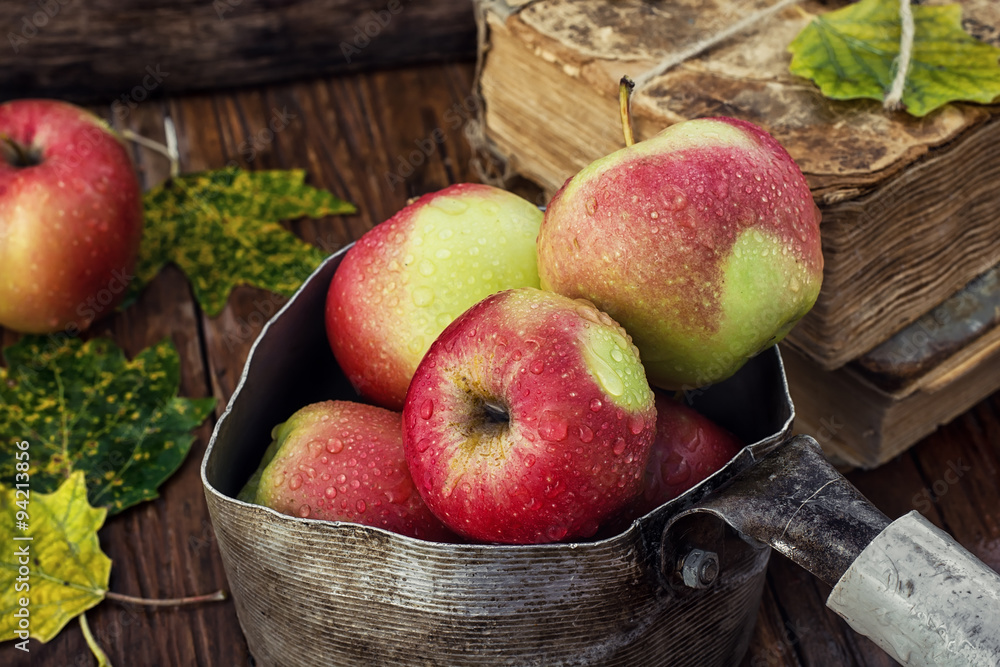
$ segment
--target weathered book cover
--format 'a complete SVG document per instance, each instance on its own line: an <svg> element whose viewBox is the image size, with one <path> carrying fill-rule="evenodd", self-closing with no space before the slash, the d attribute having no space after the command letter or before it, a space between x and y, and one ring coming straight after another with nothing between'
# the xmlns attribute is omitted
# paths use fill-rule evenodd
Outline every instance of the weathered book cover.
<svg viewBox="0 0 1000 667"><path fill-rule="evenodd" d="M787 342L820 368L834 369L870 350L911 323L998 261L1000 246L1000 107L953 103L918 120L902 112L887 112L875 101L835 101L824 98L812 83L789 74L787 45L814 16L846 3L804 2L776 13L735 37L647 81L632 97L638 138L649 137L671 123L695 117L726 115L749 119L770 131L799 163L824 214L823 232L826 267L823 291L813 311L795 329ZM584 165L623 146L618 114L617 83L623 73L640 80L658 64L749 15L773 5L776 0L694 2L690 0L540 0L524 3L478 0L481 50L478 86L484 105L477 139L505 162L506 169L534 180L551 193ZM966 27L977 37L1000 45L1000 4L989 0L962 0Z"/></svg>
<svg viewBox="0 0 1000 667"><path fill-rule="evenodd" d="M836 371L824 371L795 350L785 350L784 358L790 386L797 412L797 428L816 437L828 452L849 465L872 468L888 460L1000 388L1000 264L969 283L966 287L871 351Z"/></svg>

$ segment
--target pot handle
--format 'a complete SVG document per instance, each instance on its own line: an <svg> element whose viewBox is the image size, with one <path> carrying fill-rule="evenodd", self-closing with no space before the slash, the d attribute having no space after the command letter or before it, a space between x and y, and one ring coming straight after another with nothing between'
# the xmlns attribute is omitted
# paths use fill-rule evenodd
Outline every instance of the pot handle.
<svg viewBox="0 0 1000 667"><path fill-rule="evenodd" d="M868 636L901 664L922 667L980 666L995 667L1000 664L1000 576L967 551L949 535L932 524L915 510L895 521L871 542L836 584L827 601L827 606L841 616L857 631Z"/></svg>
<svg viewBox="0 0 1000 667"><path fill-rule="evenodd" d="M1000 576L914 511L892 523L826 460L817 442L809 436L796 436L747 469L697 506L673 516L663 531L664 573L677 572L683 563L665 562L685 523L680 519L704 512L720 518L749 541L767 544L834 587L826 604L861 634L868 636L901 664L913 667L949 667L953 666L996 667L1000 664Z"/></svg>

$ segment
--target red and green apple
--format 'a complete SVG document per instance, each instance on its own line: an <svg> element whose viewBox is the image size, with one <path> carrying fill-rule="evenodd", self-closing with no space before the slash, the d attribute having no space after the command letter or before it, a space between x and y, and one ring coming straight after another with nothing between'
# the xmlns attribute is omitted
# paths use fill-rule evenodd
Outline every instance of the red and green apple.
<svg viewBox="0 0 1000 667"><path fill-rule="evenodd" d="M403 421L405 456L417 489L433 512L456 533L475 540L500 543L543 543L592 536L606 518L617 513L638 494L654 435L656 414L653 395L635 347L622 327L590 303L531 288L504 291L483 300L464 313L437 338L417 368L406 398Z"/></svg>
<svg viewBox="0 0 1000 667"><path fill-rule="evenodd" d="M272 431L273 441L258 470L239 497L293 516L334 521L347 521L381 528L412 537L440 541L454 541L454 537L430 511L416 492L405 461L400 414L379 407L344 401L325 401L303 407Z"/></svg>
<svg viewBox="0 0 1000 667"><path fill-rule="evenodd" d="M535 243L542 215L536 206L512 193L486 185L458 184L422 197L362 236L344 257L330 285L326 306L327 334L336 359L355 388L364 398L390 409L400 409L415 368L433 341L458 315L488 295L513 287L538 287Z"/></svg>
<svg viewBox="0 0 1000 667"><path fill-rule="evenodd" d="M32 99L0 103L0 325L22 332L45 333L64 329L73 334L86 329L98 317L112 313L122 298L133 270L141 236L143 217L140 186L125 146L98 117L81 108L54 100Z"/></svg>
<svg viewBox="0 0 1000 667"><path fill-rule="evenodd" d="M568 180L547 208L538 241L538 263L541 287L572 297L587 298L624 326L639 349L651 384L668 389L692 388L718 382L734 374L751 356L781 340L815 302L821 285L823 264L819 230L820 216L804 177L793 160L774 138L750 122L728 118L706 118L674 124L655 136L599 159Z"/></svg>

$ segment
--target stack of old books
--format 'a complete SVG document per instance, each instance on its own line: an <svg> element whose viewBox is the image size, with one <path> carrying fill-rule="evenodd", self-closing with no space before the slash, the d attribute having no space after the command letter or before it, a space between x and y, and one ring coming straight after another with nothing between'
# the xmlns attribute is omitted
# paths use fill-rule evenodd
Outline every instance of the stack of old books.
<svg viewBox="0 0 1000 667"><path fill-rule="evenodd" d="M814 15L830 10L829 5L806 1L765 16L740 33L695 56L682 58L693 46L774 5L775 0L697 2L693 0L537 0L530 2L478 1L481 52L478 85L483 107L475 138L513 173L524 175L552 194L565 180L594 159L623 147L616 90L622 74L643 82L632 97L637 139L649 137L673 122L716 114L739 117L762 125L783 144L802 169L823 213L824 287L817 304L782 345L802 431L815 435L833 456L852 466L873 467L887 460L1000 387L1000 107L952 103L922 118L884 110L877 101L829 101L811 83L789 74L787 46ZM964 26L982 40L1000 41L1000 5L992 0L963 0ZM664 61L683 60L658 76Z"/></svg>

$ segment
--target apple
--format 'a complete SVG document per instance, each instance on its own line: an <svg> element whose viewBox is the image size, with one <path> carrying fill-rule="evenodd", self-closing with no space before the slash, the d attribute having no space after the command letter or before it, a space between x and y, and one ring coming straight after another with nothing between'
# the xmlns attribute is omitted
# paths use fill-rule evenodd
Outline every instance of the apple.
<svg viewBox="0 0 1000 667"><path fill-rule="evenodd" d="M92 321L115 310L131 278L142 232L143 212L139 182L125 147L101 120L85 110L63 102L37 99L0 103L0 308L0 325L26 333L47 333L63 329L72 335L88 328Z"/></svg>
<svg viewBox="0 0 1000 667"><path fill-rule="evenodd" d="M656 393L656 435L644 476L642 491L629 510L633 518L640 517L682 494L722 468L742 449L743 445L735 436L692 408L658 391Z"/></svg>
<svg viewBox="0 0 1000 667"><path fill-rule="evenodd" d="M486 185L458 184L424 196L364 234L346 254L332 280L326 301L326 328L334 356L355 388L365 398L389 409L401 409L411 377L431 343L452 320L486 296L511 287L538 287L535 245L542 214L536 206L512 193Z"/></svg>
<svg viewBox="0 0 1000 667"><path fill-rule="evenodd" d="M605 518L621 510L639 491L655 429L655 401L637 352L625 331L592 304L531 288L522 288L491 295L460 316L436 339L415 371L403 410L404 453L416 486L429 508L451 529L466 538L487 542L523 544L552 542L592 536Z"/></svg>
<svg viewBox="0 0 1000 667"><path fill-rule="evenodd" d="M752 356L782 339L813 305L820 290L823 265L819 232L820 214L800 169L774 138L752 123L730 118L708 118L676 123L655 136L595 161L565 183L548 205L538 238L538 264L541 287L572 297L587 298L626 328L639 349L651 384L668 389L687 389L714 383L731 376Z"/></svg>
<svg viewBox="0 0 1000 667"><path fill-rule="evenodd" d="M272 431L273 442L257 471L239 497L289 515L333 521L347 521L382 528L408 536L437 541L454 541L454 537L430 511L416 492L405 461L402 437L401 415L378 407L345 401L325 401L303 407Z"/></svg>

